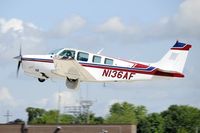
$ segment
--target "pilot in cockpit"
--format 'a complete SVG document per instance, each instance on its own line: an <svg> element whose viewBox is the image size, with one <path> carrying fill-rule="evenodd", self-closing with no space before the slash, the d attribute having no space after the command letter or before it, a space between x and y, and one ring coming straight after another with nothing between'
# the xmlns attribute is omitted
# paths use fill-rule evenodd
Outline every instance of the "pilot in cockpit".
<svg viewBox="0 0 200 133"><path fill-rule="evenodd" d="M62 56L62 59L74 59L74 54L71 52L74 52L69 50L65 50L59 55Z"/></svg>

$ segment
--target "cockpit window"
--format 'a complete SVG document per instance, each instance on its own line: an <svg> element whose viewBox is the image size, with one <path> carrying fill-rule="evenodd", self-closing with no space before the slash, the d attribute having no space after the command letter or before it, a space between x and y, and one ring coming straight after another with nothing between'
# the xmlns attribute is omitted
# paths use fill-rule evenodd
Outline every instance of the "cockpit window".
<svg viewBox="0 0 200 133"><path fill-rule="evenodd" d="M66 50L62 51L59 55L60 56L63 58L70 59L68 58L73 58L74 60L75 55L75 51L71 50Z"/></svg>
<svg viewBox="0 0 200 133"><path fill-rule="evenodd" d="M89 54L87 53L82 52L78 52L77 59L77 60L82 61L83 61L87 62L88 60Z"/></svg>
<svg viewBox="0 0 200 133"><path fill-rule="evenodd" d="M104 64L113 65L113 60L108 58L105 58Z"/></svg>
<svg viewBox="0 0 200 133"><path fill-rule="evenodd" d="M51 52L48 53L52 55L53 55L58 53L59 51L63 49L64 48L59 48L61 49L56 49L51 51Z"/></svg>
<svg viewBox="0 0 200 133"><path fill-rule="evenodd" d="M92 62L93 61L95 63L101 63L101 57L99 56L95 56L94 54Z"/></svg>

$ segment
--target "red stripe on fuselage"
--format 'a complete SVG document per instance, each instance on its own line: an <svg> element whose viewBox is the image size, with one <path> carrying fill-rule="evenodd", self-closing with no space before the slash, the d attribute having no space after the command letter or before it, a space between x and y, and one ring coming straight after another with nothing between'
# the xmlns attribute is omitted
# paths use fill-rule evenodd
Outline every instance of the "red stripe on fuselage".
<svg viewBox="0 0 200 133"><path fill-rule="evenodd" d="M134 69L135 68L148 68L150 66L142 64L134 62L135 61L131 61L122 59L117 59L119 60L130 63L132 63Z"/></svg>
<svg viewBox="0 0 200 133"><path fill-rule="evenodd" d="M184 77L184 75L180 73L176 72L167 72L161 71L161 70L157 68L152 71L149 72L144 70L143 71L139 70L136 70L132 69L132 70L124 68L114 68L107 66L103 66L99 65L99 66L87 64L80 64L85 67L89 67L103 69L107 69L119 71L123 71L132 73L136 73L145 74L158 76L173 77L180 77L180 78Z"/></svg>
<svg viewBox="0 0 200 133"><path fill-rule="evenodd" d="M181 73L175 72L166 72L161 70L157 68L155 72L154 71L154 75L159 76L173 77L177 77L182 78L185 76Z"/></svg>
<svg viewBox="0 0 200 133"><path fill-rule="evenodd" d="M149 66L142 64L137 64L136 63L135 68L148 68Z"/></svg>

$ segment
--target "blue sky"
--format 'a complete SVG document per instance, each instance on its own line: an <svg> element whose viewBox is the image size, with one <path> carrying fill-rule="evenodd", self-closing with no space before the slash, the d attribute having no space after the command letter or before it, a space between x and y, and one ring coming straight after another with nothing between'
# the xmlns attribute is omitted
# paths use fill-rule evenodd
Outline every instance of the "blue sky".
<svg viewBox="0 0 200 133"><path fill-rule="evenodd" d="M200 11L200 1L196 0L175 0L171 1L161 0L127 0L123 1L117 0L87 0L83 1L79 0L51 1L44 0L39 2L38 0L32 1L22 0L16 1L6 0L2 0L0 4L0 70L1 74L0 79L0 122L5 122L5 116L6 110L10 110L12 115L11 120L18 118L27 119L25 108L29 106L40 107L48 109L52 109L57 108L57 102L58 90L60 90L62 97L62 112L64 111L63 106L76 104L80 97L95 100L92 110L95 114L105 116L108 112L108 108L112 103L117 102L127 101L136 105L145 105L150 112L158 112L162 111L172 104L186 104L200 108L200 84L197 80L200 78L198 70L200 63L196 60L199 58L200 42L200 20L198 14ZM19 50L19 44L22 43L23 54L43 54L47 53L51 50L62 47L71 47L96 52L100 49L104 48L103 54L114 57L150 62L156 62L166 53L171 46L175 43L176 39L187 43L191 43L193 47L190 53L184 71L186 78L179 80L165 80L144 82L126 83L108 83L104 88L102 84L90 83L83 83L78 91L73 91L66 88L63 80L50 80L42 84L36 81L37 79L26 76L21 70L18 80L15 75L16 73L17 62L11 58L18 54Z"/></svg>

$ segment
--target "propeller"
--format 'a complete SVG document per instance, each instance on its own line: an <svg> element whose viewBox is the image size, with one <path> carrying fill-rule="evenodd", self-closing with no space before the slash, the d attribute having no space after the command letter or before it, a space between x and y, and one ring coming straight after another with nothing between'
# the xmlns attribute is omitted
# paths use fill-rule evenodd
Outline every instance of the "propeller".
<svg viewBox="0 0 200 133"><path fill-rule="evenodd" d="M19 71L22 61L22 53L21 46L20 44L19 55L13 58L18 60L17 70L16 75L18 78L19 72Z"/></svg>

